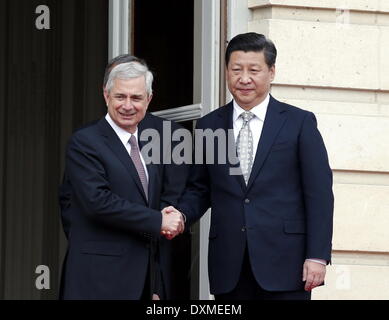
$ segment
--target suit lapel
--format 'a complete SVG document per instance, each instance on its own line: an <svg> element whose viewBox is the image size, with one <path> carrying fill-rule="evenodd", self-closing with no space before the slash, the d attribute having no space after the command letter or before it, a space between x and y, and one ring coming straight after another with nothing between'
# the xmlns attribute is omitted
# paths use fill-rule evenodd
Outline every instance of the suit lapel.
<svg viewBox="0 0 389 320"><path fill-rule="evenodd" d="M106 120L104 118L99 121L98 125L100 129L102 134L105 138L107 146L109 147L116 156L122 163L134 181L137 187L144 198L145 201L148 201L145 194L137 171L134 165L130 156L117 135Z"/></svg>
<svg viewBox="0 0 389 320"><path fill-rule="evenodd" d="M265 120L256 154L254 162L246 190L250 189L264 162L280 130L284 124L286 119L286 111L280 103L271 96Z"/></svg>

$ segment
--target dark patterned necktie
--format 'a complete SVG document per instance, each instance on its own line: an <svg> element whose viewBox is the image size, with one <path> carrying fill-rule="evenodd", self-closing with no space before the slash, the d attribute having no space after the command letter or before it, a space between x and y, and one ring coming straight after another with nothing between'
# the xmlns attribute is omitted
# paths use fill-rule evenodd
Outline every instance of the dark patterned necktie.
<svg viewBox="0 0 389 320"><path fill-rule="evenodd" d="M143 165L140 156L139 148L136 137L133 134L129 140L129 142L131 147L130 156L135 166L137 171L143 188L146 196L147 199L148 197L148 182L147 177L144 166Z"/></svg>
<svg viewBox="0 0 389 320"><path fill-rule="evenodd" d="M240 165L244 179L247 186L250 175L253 163L253 138L252 133L250 129L249 122L254 116L254 114L250 112L243 112L240 116L243 120L243 124L240 130L237 140L237 151L240 162Z"/></svg>

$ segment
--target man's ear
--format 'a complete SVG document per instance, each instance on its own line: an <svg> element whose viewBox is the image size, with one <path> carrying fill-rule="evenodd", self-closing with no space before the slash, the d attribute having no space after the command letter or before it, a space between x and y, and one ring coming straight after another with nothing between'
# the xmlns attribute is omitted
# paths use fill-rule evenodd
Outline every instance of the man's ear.
<svg viewBox="0 0 389 320"><path fill-rule="evenodd" d="M109 96L109 94L107 90L105 88L103 91L103 95L107 106L108 106Z"/></svg>
<svg viewBox="0 0 389 320"><path fill-rule="evenodd" d="M271 76L271 81L274 81L275 76L276 72L275 65L274 65L270 68Z"/></svg>
<svg viewBox="0 0 389 320"><path fill-rule="evenodd" d="M145 109L147 109L153 97L153 94L152 94L148 96L147 99L148 100L147 104L147 108Z"/></svg>

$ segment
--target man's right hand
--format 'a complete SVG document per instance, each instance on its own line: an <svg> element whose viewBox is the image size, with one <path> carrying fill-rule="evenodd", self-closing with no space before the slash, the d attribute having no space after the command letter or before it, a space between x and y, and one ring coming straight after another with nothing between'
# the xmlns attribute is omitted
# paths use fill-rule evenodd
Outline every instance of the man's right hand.
<svg viewBox="0 0 389 320"><path fill-rule="evenodd" d="M162 219L161 234L163 234L166 238L170 240L172 239L179 234L183 233L185 227L184 225L184 221L183 216L180 211L179 211L172 206L164 208L161 212L162 212Z"/></svg>

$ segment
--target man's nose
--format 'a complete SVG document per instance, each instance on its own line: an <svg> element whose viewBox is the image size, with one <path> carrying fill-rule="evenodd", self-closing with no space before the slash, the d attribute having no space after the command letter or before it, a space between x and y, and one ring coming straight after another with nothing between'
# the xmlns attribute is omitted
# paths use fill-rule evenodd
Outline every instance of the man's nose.
<svg viewBox="0 0 389 320"><path fill-rule="evenodd" d="M133 104L131 99L129 98L127 98L124 102L122 106L126 109L129 110L133 108Z"/></svg>
<svg viewBox="0 0 389 320"><path fill-rule="evenodd" d="M243 71L239 80L240 83L245 84L246 84L251 82L251 78L248 72L244 71L244 73Z"/></svg>

